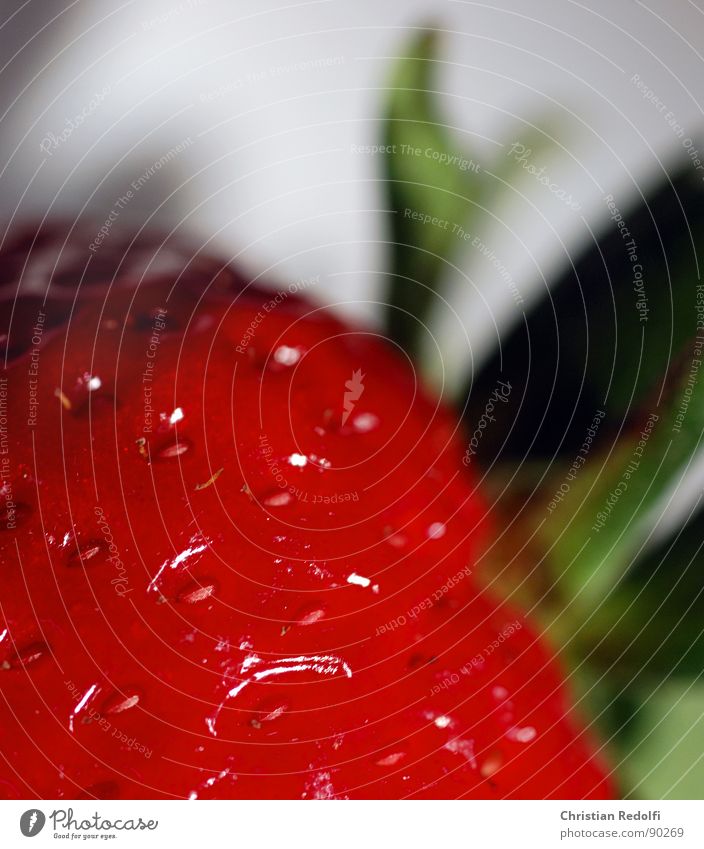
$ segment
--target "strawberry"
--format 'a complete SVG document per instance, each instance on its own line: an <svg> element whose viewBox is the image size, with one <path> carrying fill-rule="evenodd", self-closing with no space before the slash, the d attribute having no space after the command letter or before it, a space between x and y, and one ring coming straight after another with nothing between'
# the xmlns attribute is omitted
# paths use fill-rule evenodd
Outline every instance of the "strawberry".
<svg viewBox="0 0 704 849"><path fill-rule="evenodd" d="M2 256L3 277L14 301L13 319L3 329L8 362L0 384L0 687L0 794L12 798L605 798L614 793L608 775L571 710L559 667L526 618L483 591L472 572L490 532L479 484L462 465L463 446L453 415L421 388L411 364L374 333L348 327L301 297L295 284L267 292L247 284L227 266L167 241L106 239L85 266L86 234L47 232L18 239Z"/></svg>

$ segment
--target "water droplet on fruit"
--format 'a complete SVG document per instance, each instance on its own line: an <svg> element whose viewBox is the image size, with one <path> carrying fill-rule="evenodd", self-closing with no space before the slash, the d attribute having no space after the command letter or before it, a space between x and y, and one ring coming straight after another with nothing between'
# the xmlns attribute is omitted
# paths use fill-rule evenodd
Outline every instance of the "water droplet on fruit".
<svg viewBox="0 0 704 849"><path fill-rule="evenodd" d="M392 766L401 761L405 756L405 752L395 752L376 761L377 766L387 767Z"/></svg>
<svg viewBox="0 0 704 849"><path fill-rule="evenodd" d="M105 388L103 378L84 370L76 380L73 386L65 385L55 390L55 394L59 399L64 410L69 411L72 415L80 417L104 407L115 406L115 397Z"/></svg>
<svg viewBox="0 0 704 849"><path fill-rule="evenodd" d="M156 451L154 456L158 459L165 460L173 459L182 455L191 450L192 444L190 440L182 436L175 436L175 437L161 444Z"/></svg>
<svg viewBox="0 0 704 849"><path fill-rule="evenodd" d="M93 566L105 562L108 553L105 541L92 539L80 544L79 548L72 547L72 549L69 553L66 561L66 565L71 568L86 566Z"/></svg>
<svg viewBox="0 0 704 849"><path fill-rule="evenodd" d="M272 722L280 718L288 708L288 704L280 700L275 701L271 699L267 699L260 702L254 710L254 714L249 721L254 728L261 728L263 724Z"/></svg>
<svg viewBox="0 0 704 849"><path fill-rule="evenodd" d="M293 501L293 497L291 493L284 490L285 491L276 492L264 497L263 502L266 506L273 507L280 507L289 505Z"/></svg>
<svg viewBox="0 0 704 849"><path fill-rule="evenodd" d="M72 733L74 730L74 719L82 712L89 702L95 695L98 690L98 684L93 684L88 689L80 698L75 706L69 719L69 729ZM89 723L92 719L91 715L82 717L82 723ZM76 694L75 688L71 691Z"/></svg>
<svg viewBox="0 0 704 849"><path fill-rule="evenodd" d="M309 605L300 609L296 615L294 620L296 625L303 626L308 626L314 624L324 618L325 614L325 610L319 605Z"/></svg>
<svg viewBox="0 0 704 849"><path fill-rule="evenodd" d="M189 800L217 798L219 796L226 798L232 798L230 794L232 792L229 788L221 789L218 786L225 784L231 785L238 780L237 774L230 768L228 767L221 770L204 781L194 790L189 793Z"/></svg>
<svg viewBox="0 0 704 849"><path fill-rule="evenodd" d="M427 532L427 537L430 539L440 539L445 535L446 531L446 527L444 523L440 522L434 522L428 527Z"/></svg>
<svg viewBox="0 0 704 849"><path fill-rule="evenodd" d="M523 727L514 727L509 729L506 734L506 737L511 740L516 742L525 743L531 742L537 735L535 728L531 726L527 726Z"/></svg>
<svg viewBox="0 0 704 849"><path fill-rule="evenodd" d="M371 583L370 579L353 572L347 578L347 583L365 588L369 587Z"/></svg>
<svg viewBox="0 0 704 849"><path fill-rule="evenodd" d="M403 548L408 543L407 537L400 533L394 532L392 528L387 525L384 529L384 533L385 541L393 547L397 549Z"/></svg>
<svg viewBox="0 0 704 849"><path fill-rule="evenodd" d="M477 768L476 758L474 752L474 742L471 740L459 738L452 739L445 744L444 748L454 754L460 754L470 763L473 769Z"/></svg>
<svg viewBox="0 0 704 849"><path fill-rule="evenodd" d="M176 601L180 603L193 604L209 599L216 591L218 587L216 581L210 578L205 577L199 579L195 578L183 586L178 592L176 596Z"/></svg>
<svg viewBox="0 0 704 849"><path fill-rule="evenodd" d="M372 431L378 427L380 423L379 419L375 414L368 412L364 412L354 417L352 421L352 426L357 433L367 433Z"/></svg>
<svg viewBox="0 0 704 849"><path fill-rule="evenodd" d="M301 655L266 661L257 655L251 653L242 661L238 683L231 687L212 715L204 719L211 736L218 737L217 725L220 714L230 700L239 696L249 685L271 680L278 681L283 676L295 675L299 676L303 673L311 673L315 676L326 677L345 677L349 679L353 677L352 669L345 660L335 655ZM224 681L229 687L233 676L228 676Z"/></svg>
<svg viewBox="0 0 704 849"><path fill-rule="evenodd" d="M301 354L301 349L297 347L292 347L285 345L280 345L274 352L273 357L274 361L280 365L287 366L295 365L300 360Z"/></svg>
<svg viewBox="0 0 704 849"><path fill-rule="evenodd" d="M9 654L3 664L3 668L17 670L33 665L47 657L50 653L49 645L42 641L37 641L24 644Z"/></svg>
<svg viewBox="0 0 704 849"><path fill-rule="evenodd" d="M503 764L503 755L497 750L493 750L489 754L480 767L480 774L485 778L490 778L497 773Z"/></svg>
<svg viewBox="0 0 704 849"><path fill-rule="evenodd" d="M189 541L190 545L181 551L174 557L164 561L148 585L148 591L160 591L160 587L162 578L168 579L168 570L175 570L177 574L190 568L197 562L194 558L203 553L208 547L208 542L201 534L195 534Z"/></svg>
<svg viewBox="0 0 704 849"><path fill-rule="evenodd" d="M319 467L319 468L328 469L332 467L331 461L323 457L319 457L314 454L310 454L309 457L310 462Z"/></svg>
<svg viewBox="0 0 704 849"><path fill-rule="evenodd" d="M128 689L124 691L115 693L106 699L103 703L102 708L104 713L113 715L125 712L135 706L140 702L140 695L135 689Z"/></svg>
<svg viewBox="0 0 704 849"><path fill-rule="evenodd" d="M302 794L302 798L309 798L317 800L333 799L335 796L335 790L331 778L331 773L328 771L320 771L312 776L306 783L306 789Z"/></svg>

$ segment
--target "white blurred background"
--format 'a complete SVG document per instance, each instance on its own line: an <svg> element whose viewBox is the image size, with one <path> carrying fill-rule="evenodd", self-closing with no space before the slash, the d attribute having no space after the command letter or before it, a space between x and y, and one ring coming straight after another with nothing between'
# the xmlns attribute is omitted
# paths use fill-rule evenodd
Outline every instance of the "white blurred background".
<svg viewBox="0 0 704 849"><path fill-rule="evenodd" d="M408 42L414 28L429 24L445 32L438 78L446 119L466 154L496 160L537 121L555 128L548 169L552 179L580 202L576 213L526 173L507 190L498 185L485 241L511 275L525 304L519 306L495 267L467 243L459 262L463 275L447 271L451 295L469 337L476 367L546 285L582 246L610 225L603 195L611 193L623 212L675 161L687 158L682 136L696 139L704 122L697 82L702 79L704 11L692 0L595 0L588 4L562 0L475 2L444 0L282 2L278 0L149 0L40 3L4 3L1 20L0 218L4 227L38 216L76 215L86 208L101 222L132 183L151 168L153 173L119 214L183 228L241 262L253 273L284 279L321 275L314 295L370 322L378 321L388 254L379 157L354 151L357 145L379 143L390 61ZM448 360L466 361L466 340L449 315L436 315L436 332ZM164 156L169 160L157 171L151 167ZM631 81L637 73L645 89Z"/></svg>

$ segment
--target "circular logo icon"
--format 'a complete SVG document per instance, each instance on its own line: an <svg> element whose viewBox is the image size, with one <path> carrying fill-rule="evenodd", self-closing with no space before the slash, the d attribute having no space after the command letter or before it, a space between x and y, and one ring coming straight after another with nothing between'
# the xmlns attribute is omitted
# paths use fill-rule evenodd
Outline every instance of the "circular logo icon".
<svg viewBox="0 0 704 849"><path fill-rule="evenodd" d="M38 809L30 809L22 814L20 821L20 830L25 837L32 837L37 835L43 828L45 824L46 818L43 812Z"/></svg>

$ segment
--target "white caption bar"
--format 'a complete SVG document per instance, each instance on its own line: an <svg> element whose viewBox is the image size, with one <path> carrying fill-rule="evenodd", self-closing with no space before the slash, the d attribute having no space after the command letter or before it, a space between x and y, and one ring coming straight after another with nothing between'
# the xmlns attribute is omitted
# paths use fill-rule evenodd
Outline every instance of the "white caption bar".
<svg viewBox="0 0 704 849"><path fill-rule="evenodd" d="M453 847L485 847L489 849L602 846L607 847L704 847L704 801L571 803L567 802L432 801L426 802L278 802L258 801L186 802L174 801L36 802L0 801L0 847L91 845L188 847L192 849L280 847L284 849L360 849Z"/></svg>

